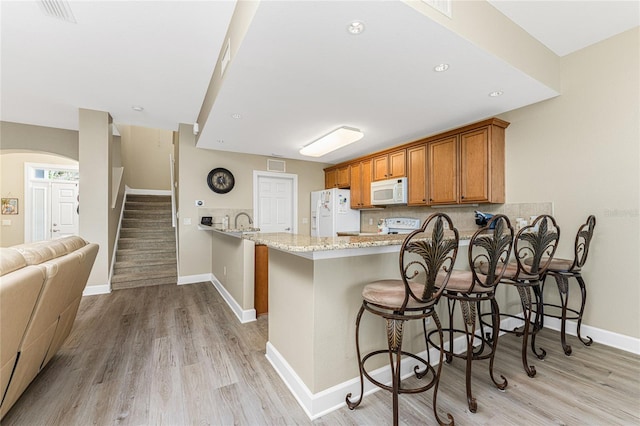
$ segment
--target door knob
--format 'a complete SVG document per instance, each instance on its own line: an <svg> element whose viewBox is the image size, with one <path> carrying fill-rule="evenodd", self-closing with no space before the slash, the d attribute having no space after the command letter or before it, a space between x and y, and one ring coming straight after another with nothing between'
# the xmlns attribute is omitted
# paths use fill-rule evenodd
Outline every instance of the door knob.
<svg viewBox="0 0 640 426"><path fill-rule="evenodd" d="M285 228L285 231L290 231L291 229L292 228L289 227Z"/></svg>

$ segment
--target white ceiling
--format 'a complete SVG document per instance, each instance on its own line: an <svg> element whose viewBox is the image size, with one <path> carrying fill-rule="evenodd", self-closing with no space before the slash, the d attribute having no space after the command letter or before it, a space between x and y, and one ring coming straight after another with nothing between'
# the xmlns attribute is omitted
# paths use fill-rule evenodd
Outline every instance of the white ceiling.
<svg viewBox="0 0 640 426"><path fill-rule="evenodd" d="M198 142L199 147L298 158L298 149L341 124L359 128L366 134L361 141L316 160L336 162L488 117L557 95L553 90L443 28L400 1L263 1L239 50L225 74L225 80ZM179 123L193 123L198 115L235 5L235 1L156 1L69 2L77 23L64 22L44 15L36 1L0 2L1 44L1 120L69 129L78 129L78 107L110 112L116 123L175 130ZM490 1L499 10L560 56L639 25L638 2L592 1ZM365 22L366 29L359 37L348 34L345 26L355 18ZM433 66L444 61L452 65L446 73L433 73ZM502 97L490 98L487 94L495 89L505 91ZM136 104L145 108L141 113L131 110Z"/></svg>

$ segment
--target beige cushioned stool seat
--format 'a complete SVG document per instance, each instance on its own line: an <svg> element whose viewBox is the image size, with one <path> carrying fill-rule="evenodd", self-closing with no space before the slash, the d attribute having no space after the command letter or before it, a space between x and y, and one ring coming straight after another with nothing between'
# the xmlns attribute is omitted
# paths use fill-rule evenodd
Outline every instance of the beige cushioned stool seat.
<svg viewBox="0 0 640 426"><path fill-rule="evenodd" d="M405 289L404 282L401 280L388 279L375 281L368 284L363 288L362 296L367 302L392 308L400 308L404 302L405 294ZM421 297L424 290L424 284L415 282L409 282L410 289L417 297ZM424 306L411 297L408 298L407 308L418 308Z"/></svg>
<svg viewBox="0 0 640 426"><path fill-rule="evenodd" d="M473 275L471 271L453 270L446 287L446 291L469 292L470 285L473 281ZM492 291L494 287L484 287L476 283L471 291L473 293L486 293ZM486 281L484 275L479 275L479 279L484 282Z"/></svg>

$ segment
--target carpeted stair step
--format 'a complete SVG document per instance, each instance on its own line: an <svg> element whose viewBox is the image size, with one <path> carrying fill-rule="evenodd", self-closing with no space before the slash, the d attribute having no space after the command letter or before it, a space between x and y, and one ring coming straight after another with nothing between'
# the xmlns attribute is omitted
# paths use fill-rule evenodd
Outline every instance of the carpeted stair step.
<svg viewBox="0 0 640 426"><path fill-rule="evenodd" d="M120 238L130 238L153 239L163 239L170 238L175 240L175 233L172 227L167 228L121 228L120 233Z"/></svg>
<svg viewBox="0 0 640 426"><path fill-rule="evenodd" d="M158 259L171 259L175 262L176 258L175 251L175 246L171 247L160 248L140 250L136 249L118 249L116 253L116 262L125 262L129 261L134 262L144 261Z"/></svg>
<svg viewBox="0 0 640 426"><path fill-rule="evenodd" d="M134 274L128 274L114 275L111 280L112 288L115 290L119 289L139 287L160 285L169 284L177 285L177 273L169 274L161 272L156 273Z"/></svg>
<svg viewBox="0 0 640 426"><path fill-rule="evenodd" d="M171 198L167 196L133 195L128 194L125 206L116 253L116 262L114 266L114 273L111 280L113 290L119 289L177 283L177 274L175 230L172 226L171 205Z"/></svg>

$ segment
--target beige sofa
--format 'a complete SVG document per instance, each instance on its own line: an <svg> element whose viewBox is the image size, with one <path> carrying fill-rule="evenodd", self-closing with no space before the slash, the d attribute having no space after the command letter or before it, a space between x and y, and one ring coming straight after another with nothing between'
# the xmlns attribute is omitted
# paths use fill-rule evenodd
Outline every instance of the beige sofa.
<svg viewBox="0 0 640 426"><path fill-rule="evenodd" d="M78 310L82 294L98 251L98 244L88 243L77 235L54 240L21 245L8 248L0 248L0 389L2 400L0 407L0 419L6 414L31 382L56 353L69 335Z"/></svg>

